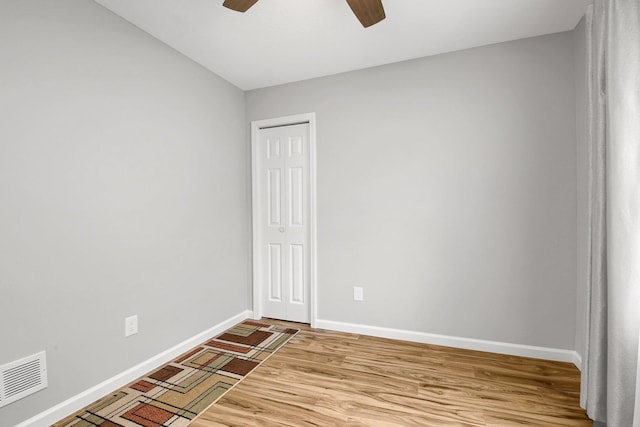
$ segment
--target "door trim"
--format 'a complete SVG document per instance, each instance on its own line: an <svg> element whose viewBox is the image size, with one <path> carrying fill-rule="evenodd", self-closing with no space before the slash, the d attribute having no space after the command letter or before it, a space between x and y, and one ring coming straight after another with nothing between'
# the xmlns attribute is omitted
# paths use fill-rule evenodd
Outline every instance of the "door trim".
<svg viewBox="0 0 640 427"><path fill-rule="evenodd" d="M310 178L309 187L309 281L309 297L310 321L311 327L315 328L317 321L317 204L316 181L316 116L313 112L301 114L254 121L251 122L251 133L252 217L252 259L253 311L254 319L260 319L262 315L262 284L257 272L261 271L259 252L262 243L259 232L259 220L260 204L257 190L260 186L260 176L256 173L257 167L257 145L259 141L259 133L260 129L279 126L283 126L304 123L309 123L309 174Z"/></svg>

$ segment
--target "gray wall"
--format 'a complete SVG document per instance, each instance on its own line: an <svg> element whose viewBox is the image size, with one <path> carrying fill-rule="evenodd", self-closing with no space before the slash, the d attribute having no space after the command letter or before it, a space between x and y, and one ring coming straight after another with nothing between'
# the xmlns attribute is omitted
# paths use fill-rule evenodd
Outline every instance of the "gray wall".
<svg viewBox="0 0 640 427"><path fill-rule="evenodd" d="M575 349L582 358L586 350L585 346L587 341L587 313L588 305L587 292L589 236L588 215L589 169L587 131L587 75L586 52L586 27L584 16L574 30L574 80L576 96L576 156L577 190L577 295L576 318L576 330Z"/></svg>
<svg viewBox="0 0 640 427"><path fill-rule="evenodd" d="M565 349L574 349L576 312L576 177L575 112L572 32L568 32L484 47L248 92L246 97L248 120L315 111L318 119L318 257L319 315L320 319ZM353 302L353 285L364 286L365 302Z"/></svg>
<svg viewBox="0 0 640 427"><path fill-rule="evenodd" d="M247 171L249 154L246 142L244 93L89 0L2 0L0 4L0 333L0 364L46 349L48 358L49 388L0 410L0 425L9 426L28 418L248 308L250 236ZM140 334L124 339L124 316L139 314Z"/></svg>
<svg viewBox="0 0 640 427"><path fill-rule="evenodd" d="M255 91L246 94L88 0L5 0L0 3L0 333L0 364L47 349L50 388L0 409L0 425L14 425L249 307L250 254L249 157L245 118L252 120L312 111L318 112L319 314L322 319L566 349L580 348L582 287L575 285L584 273L584 217L576 216L576 208L585 204L585 153L580 146L580 111L580 34L565 33L511 42ZM123 318L132 314L140 315L140 334L123 338ZM352 302L352 286L365 286L365 302Z"/></svg>

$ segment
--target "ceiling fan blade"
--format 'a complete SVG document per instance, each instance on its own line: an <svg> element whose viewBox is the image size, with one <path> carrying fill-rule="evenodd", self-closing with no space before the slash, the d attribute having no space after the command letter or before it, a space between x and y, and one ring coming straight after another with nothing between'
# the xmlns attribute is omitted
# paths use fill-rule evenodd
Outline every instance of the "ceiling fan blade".
<svg viewBox="0 0 640 427"><path fill-rule="evenodd" d="M386 18L382 0L346 0L353 12L364 27L366 28L379 22Z"/></svg>
<svg viewBox="0 0 640 427"><path fill-rule="evenodd" d="M223 6L238 12L245 12L259 0L224 0Z"/></svg>

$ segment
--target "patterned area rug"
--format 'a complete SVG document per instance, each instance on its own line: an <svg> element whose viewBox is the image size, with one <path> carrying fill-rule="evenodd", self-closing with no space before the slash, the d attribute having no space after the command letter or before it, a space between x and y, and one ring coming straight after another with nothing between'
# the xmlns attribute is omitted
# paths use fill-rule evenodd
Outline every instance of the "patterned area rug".
<svg viewBox="0 0 640 427"><path fill-rule="evenodd" d="M158 369L52 426L57 427L88 427L92 426L113 427L157 427L168 426L175 427L186 426L197 416L218 400L223 395L287 342L299 331L247 320L186 353L167 365Z"/></svg>

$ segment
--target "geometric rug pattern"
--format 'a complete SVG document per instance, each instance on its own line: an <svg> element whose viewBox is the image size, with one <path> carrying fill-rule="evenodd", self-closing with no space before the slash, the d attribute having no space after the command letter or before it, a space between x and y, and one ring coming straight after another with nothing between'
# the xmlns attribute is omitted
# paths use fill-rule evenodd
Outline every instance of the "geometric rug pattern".
<svg viewBox="0 0 640 427"><path fill-rule="evenodd" d="M73 415L53 425L57 427L89 427L93 426L112 427L162 427L166 426L177 427L187 426L193 419L214 403L296 334L298 330L246 320L184 354L165 366L155 370L125 387L97 401Z"/></svg>

